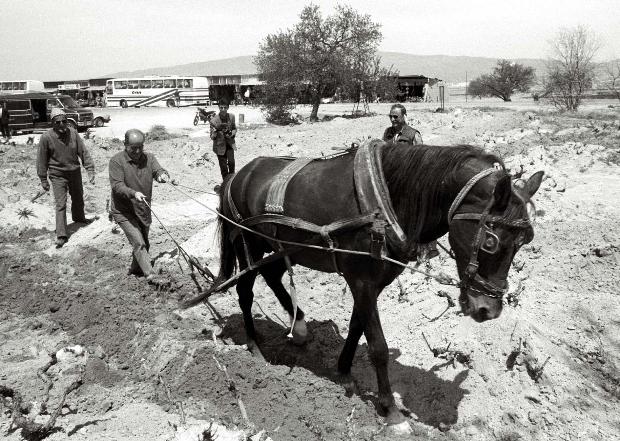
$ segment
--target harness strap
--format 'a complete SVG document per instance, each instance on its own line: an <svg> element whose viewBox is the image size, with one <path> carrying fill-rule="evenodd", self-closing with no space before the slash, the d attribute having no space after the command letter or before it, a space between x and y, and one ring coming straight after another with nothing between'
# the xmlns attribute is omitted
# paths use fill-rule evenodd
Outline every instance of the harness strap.
<svg viewBox="0 0 620 441"><path fill-rule="evenodd" d="M233 216L239 223L243 219L236 206L233 199L231 193L231 189L234 178L238 175L234 174L225 184L225 188L221 190L224 191L226 196L227 202Z"/></svg>
<svg viewBox="0 0 620 441"><path fill-rule="evenodd" d="M497 168L489 168L480 172L472 177L467 183L459 192L450 207L448 214L448 223L452 222L454 214L456 210L461 204L466 196L469 192L475 185L479 181L483 178L497 171Z"/></svg>
<svg viewBox="0 0 620 441"><path fill-rule="evenodd" d="M269 223L283 225L296 229L300 229L315 233L321 234L325 232L329 234L346 230L356 229L374 222L376 214L372 213L351 218L347 218L339 220L323 226L318 225L302 219L290 217L278 214L267 213L254 216L241 221L242 225L248 227L263 223Z"/></svg>
<svg viewBox="0 0 620 441"><path fill-rule="evenodd" d="M508 220L501 216L493 215L488 215L486 218L486 222L491 222L512 227L518 228L531 226L531 221L527 219ZM453 216L452 220L479 220L482 215L478 213L458 213Z"/></svg>

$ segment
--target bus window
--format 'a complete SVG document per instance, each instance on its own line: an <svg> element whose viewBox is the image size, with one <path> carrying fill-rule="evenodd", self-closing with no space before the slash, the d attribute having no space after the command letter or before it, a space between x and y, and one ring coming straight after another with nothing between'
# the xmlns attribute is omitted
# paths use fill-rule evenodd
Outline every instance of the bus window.
<svg viewBox="0 0 620 441"><path fill-rule="evenodd" d="M192 88L193 86L193 80L191 79L185 79L184 82L184 87L187 88Z"/></svg>
<svg viewBox="0 0 620 441"><path fill-rule="evenodd" d="M151 80L140 80L139 83L139 88L151 88Z"/></svg>
<svg viewBox="0 0 620 441"><path fill-rule="evenodd" d="M176 86L177 88L181 88L185 87L183 85L183 80L181 79L176 79Z"/></svg>
<svg viewBox="0 0 620 441"><path fill-rule="evenodd" d="M26 82L18 82L17 84L16 82L16 86L15 90L26 90Z"/></svg>
<svg viewBox="0 0 620 441"><path fill-rule="evenodd" d="M128 80L128 88L131 89L135 89L139 88L139 81L137 80Z"/></svg>
<svg viewBox="0 0 620 441"><path fill-rule="evenodd" d="M128 87L127 81L115 81L114 84L116 89L127 89Z"/></svg>
<svg viewBox="0 0 620 441"><path fill-rule="evenodd" d="M163 80L153 80L152 83L152 87L155 88L163 88Z"/></svg>
<svg viewBox="0 0 620 441"><path fill-rule="evenodd" d="M106 89L105 91L108 95L112 95L113 93L112 81L107 81L106 85Z"/></svg>
<svg viewBox="0 0 620 441"><path fill-rule="evenodd" d="M165 79L164 82L164 87L167 88L175 88L175 80L173 79Z"/></svg>
<svg viewBox="0 0 620 441"><path fill-rule="evenodd" d="M6 83L5 84L6 88L3 90L13 90L13 84L12 82L8 82Z"/></svg>

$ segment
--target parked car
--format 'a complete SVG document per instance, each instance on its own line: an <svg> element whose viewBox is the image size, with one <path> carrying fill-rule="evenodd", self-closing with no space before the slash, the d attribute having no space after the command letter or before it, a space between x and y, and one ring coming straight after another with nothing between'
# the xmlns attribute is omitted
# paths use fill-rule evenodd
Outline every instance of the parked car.
<svg viewBox="0 0 620 441"><path fill-rule="evenodd" d="M93 119L93 126L96 127L103 127L105 123L109 123L111 119L110 115L109 114L105 114L99 113L97 109L89 109L93 111L94 118Z"/></svg>

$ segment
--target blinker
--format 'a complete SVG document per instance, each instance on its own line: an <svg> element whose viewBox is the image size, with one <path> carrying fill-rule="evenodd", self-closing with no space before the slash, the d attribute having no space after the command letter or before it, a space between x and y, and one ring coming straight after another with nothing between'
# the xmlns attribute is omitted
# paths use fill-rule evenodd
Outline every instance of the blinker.
<svg viewBox="0 0 620 441"><path fill-rule="evenodd" d="M485 252L489 254L495 254L499 249L500 242L498 236L494 232L487 228L485 228L484 232L485 234L481 243L480 248Z"/></svg>

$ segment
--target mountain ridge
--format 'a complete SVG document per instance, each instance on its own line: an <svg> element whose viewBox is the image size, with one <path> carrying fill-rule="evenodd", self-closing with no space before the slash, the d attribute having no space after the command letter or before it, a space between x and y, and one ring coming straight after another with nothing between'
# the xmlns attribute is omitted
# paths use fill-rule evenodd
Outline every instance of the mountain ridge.
<svg viewBox="0 0 620 441"><path fill-rule="evenodd" d="M443 80L447 83L457 83L472 79L490 72L497 62L498 58L442 55L418 55L399 52L380 51L381 62L384 67L389 68L393 71L398 71L400 75L422 75ZM118 72L107 75L106 77L119 77L157 75L184 75L207 76L238 75L256 75L257 70L253 63L254 56L247 55L222 59L205 61L179 65L158 67L129 71ZM510 60L532 67L538 72L544 70L544 59L527 58Z"/></svg>

